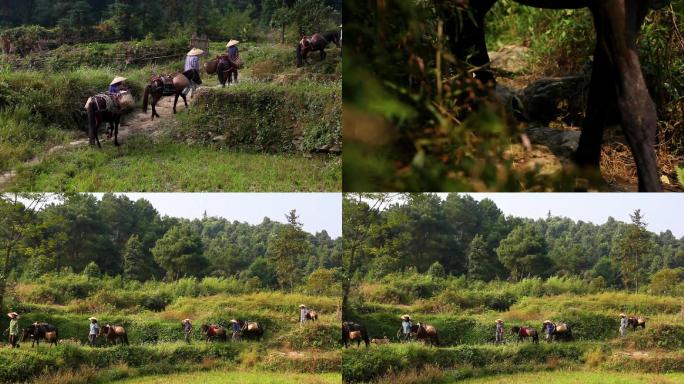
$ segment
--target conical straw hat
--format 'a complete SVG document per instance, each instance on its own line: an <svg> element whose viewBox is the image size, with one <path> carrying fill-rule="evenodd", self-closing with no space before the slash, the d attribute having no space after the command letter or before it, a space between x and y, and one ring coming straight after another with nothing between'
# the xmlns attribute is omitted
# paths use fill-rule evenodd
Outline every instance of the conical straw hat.
<svg viewBox="0 0 684 384"><path fill-rule="evenodd" d="M198 48L192 48L187 54L187 56L196 56L204 54L204 51Z"/></svg>
<svg viewBox="0 0 684 384"><path fill-rule="evenodd" d="M239 42L239 41L232 39L227 43L226 47L230 47L238 44Z"/></svg>
<svg viewBox="0 0 684 384"><path fill-rule="evenodd" d="M128 79L120 76L118 76L114 78L110 84L111 85L113 85L124 81Z"/></svg>

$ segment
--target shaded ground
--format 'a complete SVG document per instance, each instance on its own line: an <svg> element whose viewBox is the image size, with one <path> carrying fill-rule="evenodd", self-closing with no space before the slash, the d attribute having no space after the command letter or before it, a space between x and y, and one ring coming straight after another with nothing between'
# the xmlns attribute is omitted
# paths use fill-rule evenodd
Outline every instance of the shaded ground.
<svg viewBox="0 0 684 384"><path fill-rule="evenodd" d="M498 89L504 99L509 103L512 97L518 97L522 102L529 122L525 124L524 131L530 141L531 146L526 147L525 142L512 144L509 152L514 160L515 168L524 171L537 169L538 174L543 177L557 177L573 167L572 156L578 144L581 130L580 124L583 117L584 95L582 88L586 86L587 78L577 77L534 79L526 72L528 48L512 45L491 53L492 66L497 73ZM609 191L637 191L636 167L630 151L618 128L606 130L602 151L601 172L604 183L598 189ZM663 175L661 181L667 190L679 190L674 180ZM666 153L658 152L660 168L671 169ZM565 92L565 100L560 99ZM544 122L547 118L552 121Z"/></svg>

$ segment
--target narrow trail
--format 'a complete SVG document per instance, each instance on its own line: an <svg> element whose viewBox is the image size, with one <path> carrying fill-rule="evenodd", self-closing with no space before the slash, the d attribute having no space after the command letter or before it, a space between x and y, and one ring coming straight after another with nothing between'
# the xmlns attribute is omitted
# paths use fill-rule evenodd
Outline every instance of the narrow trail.
<svg viewBox="0 0 684 384"><path fill-rule="evenodd" d="M118 137L120 144L124 144L130 135L139 134L148 135L151 137L155 137L161 133L163 120L174 119L173 108L174 96L166 96L161 99L156 107L157 111L161 117L152 120L150 106L145 114L140 107L139 107L123 117L119 129L119 133ZM86 134L81 134L77 139L73 140L66 144L55 146L23 163L23 166L30 167L38 165L44 157L63 151L87 146L90 143ZM8 186L17 174L15 169L0 174L0 190ZM99 138L103 146L113 144L113 139L106 138L106 124L101 124L99 131ZM180 97L176 109L179 113L186 108ZM191 101L188 97L188 103L190 106Z"/></svg>

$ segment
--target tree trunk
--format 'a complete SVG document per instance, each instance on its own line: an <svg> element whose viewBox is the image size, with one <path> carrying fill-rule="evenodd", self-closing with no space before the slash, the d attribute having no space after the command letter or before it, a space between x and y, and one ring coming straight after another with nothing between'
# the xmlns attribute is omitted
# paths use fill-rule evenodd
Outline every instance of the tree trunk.
<svg viewBox="0 0 684 384"><path fill-rule="evenodd" d="M5 313L2 310L4 303L4 296L6 289L7 282L7 278L9 273L9 266L10 256L12 251L13 245L8 244L6 250L5 258L3 268L2 275L0 279L0 313Z"/></svg>

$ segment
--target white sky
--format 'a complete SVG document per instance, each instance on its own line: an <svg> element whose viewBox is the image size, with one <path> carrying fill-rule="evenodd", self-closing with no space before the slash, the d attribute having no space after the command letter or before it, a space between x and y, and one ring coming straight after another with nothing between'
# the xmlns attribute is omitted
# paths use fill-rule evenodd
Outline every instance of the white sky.
<svg viewBox="0 0 684 384"><path fill-rule="evenodd" d="M550 209L552 216L561 216L598 224L606 223L607 218L611 216L617 220L630 223L629 214L640 208L650 231L657 233L670 229L676 237L681 238L684 234L684 194L677 193L551 193L467 193L479 201L485 198L493 200L502 212L507 215L537 219L545 217ZM440 194L444 199L447 194Z"/></svg>

